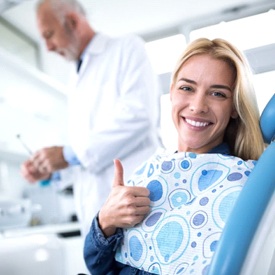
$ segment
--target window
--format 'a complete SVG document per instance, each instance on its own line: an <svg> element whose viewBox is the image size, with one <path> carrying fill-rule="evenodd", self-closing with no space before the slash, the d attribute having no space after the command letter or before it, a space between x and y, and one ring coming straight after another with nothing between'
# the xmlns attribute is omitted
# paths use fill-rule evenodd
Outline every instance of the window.
<svg viewBox="0 0 275 275"><path fill-rule="evenodd" d="M183 34L176 35L161 39L146 43L146 49L154 69L157 74L163 74L172 71L178 58L183 51L186 45L186 40Z"/></svg>
<svg viewBox="0 0 275 275"><path fill-rule="evenodd" d="M37 60L38 52L38 48L37 44L16 29L3 19L0 18L0 34L1 32L0 48L4 49L4 50L12 55L14 55L19 59L27 63L32 65L37 68L38 68L38 58Z"/></svg>
<svg viewBox="0 0 275 275"><path fill-rule="evenodd" d="M267 103L273 95L275 92L275 85L274 81L275 77L275 70L272 71L255 75L254 76L254 85L256 93L258 103L260 112L262 112Z"/></svg>
<svg viewBox="0 0 275 275"><path fill-rule="evenodd" d="M218 24L195 30L190 33L190 39L191 41L197 38L202 37L206 37L212 39L218 37L223 38L229 41L235 45L241 50L245 50L262 46L270 44L275 43L275 39L274 30L271 26L275 26L275 11L273 10L268 11L268 12L232 21L226 22L222 22Z"/></svg>

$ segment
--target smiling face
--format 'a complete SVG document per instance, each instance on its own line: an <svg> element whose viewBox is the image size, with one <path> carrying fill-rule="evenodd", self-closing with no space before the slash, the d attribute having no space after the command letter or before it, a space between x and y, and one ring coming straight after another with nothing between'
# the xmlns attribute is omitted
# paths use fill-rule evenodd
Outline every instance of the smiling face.
<svg viewBox="0 0 275 275"><path fill-rule="evenodd" d="M234 109L233 102L233 89L235 74L233 69L224 61L216 59L206 54L201 55L196 55L188 59L182 66L179 71L175 82L171 85L170 95L172 106L172 118L178 133L178 151L190 151L198 153L205 153L221 143L222 143L226 127L227 127L230 117L237 118L237 113Z"/></svg>

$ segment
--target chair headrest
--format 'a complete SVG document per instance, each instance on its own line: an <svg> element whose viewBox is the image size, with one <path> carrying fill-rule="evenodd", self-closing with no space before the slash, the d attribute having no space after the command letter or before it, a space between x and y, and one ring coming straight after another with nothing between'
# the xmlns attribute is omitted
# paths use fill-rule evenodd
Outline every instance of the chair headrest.
<svg viewBox="0 0 275 275"><path fill-rule="evenodd" d="M275 137L275 94L274 94L265 107L260 118L260 123L261 129L263 136L265 142L267 143L271 143L271 142Z"/></svg>

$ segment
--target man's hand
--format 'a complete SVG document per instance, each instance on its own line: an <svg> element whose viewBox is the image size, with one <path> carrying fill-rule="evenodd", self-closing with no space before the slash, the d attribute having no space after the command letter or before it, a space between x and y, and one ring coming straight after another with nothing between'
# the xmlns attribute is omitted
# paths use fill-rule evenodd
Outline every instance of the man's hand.
<svg viewBox="0 0 275 275"><path fill-rule="evenodd" d="M44 148L38 151L28 160L22 164L21 169L21 173L24 178L29 182L33 183L40 180L48 179L52 173L58 170L68 167L68 163L65 160L63 154L63 147L54 146L55 147Z"/></svg>
<svg viewBox="0 0 275 275"><path fill-rule="evenodd" d="M136 187L124 186L123 175L123 166L119 160L114 160L115 170L113 185L111 192L107 200L101 209L99 213L99 223L100 227L103 232L107 237L113 235L117 228L123 228L132 227L141 222L150 210L150 202L149 195L150 193L148 189L144 187Z"/></svg>
<svg viewBox="0 0 275 275"><path fill-rule="evenodd" d="M44 173L39 171L33 164L34 163L30 160L26 160L21 166L21 173L22 175L28 182L33 183L34 183L40 180L48 179L51 175L51 173L45 172Z"/></svg>
<svg viewBox="0 0 275 275"><path fill-rule="evenodd" d="M68 163L65 160L63 154L63 147L55 146L53 147L44 148L36 152L31 159L34 167L42 173L52 173L58 170L68 167Z"/></svg>

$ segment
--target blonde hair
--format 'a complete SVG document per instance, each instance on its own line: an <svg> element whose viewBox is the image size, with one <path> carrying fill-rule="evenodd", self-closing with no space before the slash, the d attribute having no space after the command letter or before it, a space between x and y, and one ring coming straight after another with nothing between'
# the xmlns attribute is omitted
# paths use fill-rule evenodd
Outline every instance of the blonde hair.
<svg viewBox="0 0 275 275"><path fill-rule="evenodd" d="M250 159L258 159L264 150L264 143L259 124L259 112L255 93L252 80L252 75L250 67L244 55L234 46L225 40L219 39L210 40L205 38L200 38L190 43L180 57L172 74L171 84L175 84L179 72L184 63L192 56L197 55L207 54L216 59L225 61L235 72L235 79L233 95L233 102L239 117L235 119L231 118L225 132L224 141L228 143L232 154L245 160Z"/></svg>

